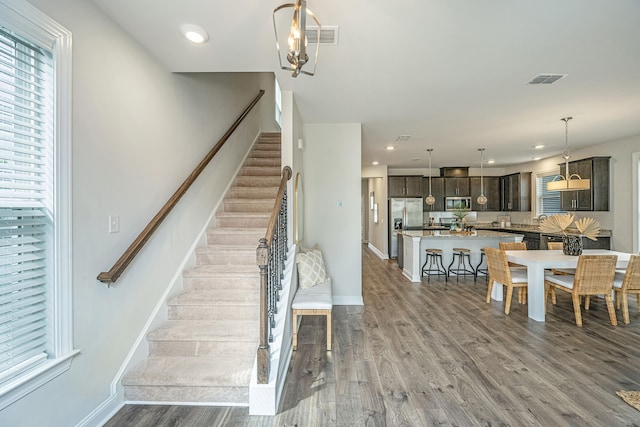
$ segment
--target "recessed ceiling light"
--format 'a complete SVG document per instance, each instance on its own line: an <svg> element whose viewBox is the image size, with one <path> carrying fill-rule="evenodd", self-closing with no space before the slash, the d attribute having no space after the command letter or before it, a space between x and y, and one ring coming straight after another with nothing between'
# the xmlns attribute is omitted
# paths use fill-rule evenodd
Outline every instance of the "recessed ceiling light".
<svg viewBox="0 0 640 427"><path fill-rule="evenodd" d="M380 163L378 161L374 161L373 160L372 165L377 165Z"/></svg>
<svg viewBox="0 0 640 427"><path fill-rule="evenodd" d="M196 25L192 24L184 24L180 26L180 31L185 38L192 42L197 44L201 44L207 42L209 38L208 33L202 28Z"/></svg>
<svg viewBox="0 0 640 427"><path fill-rule="evenodd" d="M396 148L393 146L387 146L386 149L389 150L393 150Z"/></svg>
<svg viewBox="0 0 640 427"><path fill-rule="evenodd" d="M536 149L541 149L545 147L545 145L543 144L536 144L538 145L534 145L533 148Z"/></svg>
<svg viewBox="0 0 640 427"><path fill-rule="evenodd" d="M492 164L495 163L495 160L491 160L493 159L487 161L488 164Z"/></svg>
<svg viewBox="0 0 640 427"><path fill-rule="evenodd" d="M541 159L541 157L532 157L532 161L533 160L537 161Z"/></svg>

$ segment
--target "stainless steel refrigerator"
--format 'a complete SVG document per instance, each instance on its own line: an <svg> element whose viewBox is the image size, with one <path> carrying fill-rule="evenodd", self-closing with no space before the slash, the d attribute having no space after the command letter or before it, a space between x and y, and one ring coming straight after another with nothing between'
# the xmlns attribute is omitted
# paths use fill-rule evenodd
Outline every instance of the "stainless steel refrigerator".
<svg viewBox="0 0 640 427"><path fill-rule="evenodd" d="M390 254L390 258L398 258L398 231L404 229L423 229L423 211L422 198L392 198L389 202L389 218Z"/></svg>

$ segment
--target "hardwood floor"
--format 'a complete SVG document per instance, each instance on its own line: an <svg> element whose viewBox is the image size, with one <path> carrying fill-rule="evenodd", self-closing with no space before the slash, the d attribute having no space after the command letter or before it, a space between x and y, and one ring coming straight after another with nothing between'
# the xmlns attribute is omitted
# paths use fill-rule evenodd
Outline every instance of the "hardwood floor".
<svg viewBox="0 0 640 427"><path fill-rule="evenodd" d="M336 306L333 311L333 351L324 352L325 328L322 317L303 317L297 349L293 356L278 415L274 417L250 417L247 408L227 408L126 405L105 426L450 426L640 426L640 413L615 395L617 390L640 390L640 316L637 312L635 300L630 305L631 325L623 326L619 312L619 326L610 326L605 301L592 298L591 309L583 314L584 328L576 327L570 297L559 293L557 306L548 308L547 323L538 323L527 318L526 305L519 305L515 296L510 316L505 316L503 303L484 303L486 285L484 279L445 283L442 279L414 284L402 276L395 262L379 260L366 246L363 250L363 285L364 307Z"/></svg>

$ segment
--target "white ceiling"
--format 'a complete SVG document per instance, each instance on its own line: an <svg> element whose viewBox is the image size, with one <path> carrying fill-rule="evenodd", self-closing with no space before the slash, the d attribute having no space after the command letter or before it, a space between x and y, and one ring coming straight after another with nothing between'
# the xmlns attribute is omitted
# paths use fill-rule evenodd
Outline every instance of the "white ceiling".
<svg viewBox="0 0 640 427"><path fill-rule="evenodd" d="M394 0L308 0L307 5L325 26L339 26L339 44L320 48L317 75L294 78L278 68L271 12L282 1L272 0L223 1L219 0L92 0L169 69L178 72L213 72L274 71L283 90L292 90L304 123L363 123L363 166L375 160L393 167L423 167L427 164L426 148L433 147L433 166L480 166L477 148L486 147L485 159L495 159L495 167L531 161L533 156L557 156L564 150L564 116L574 116L568 127L570 149L640 135L640 0ZM195 46L182 38L178 26L187 23L199 25L209 33L209 43ZM526 85L528 80L540 73L570 74L553 85ZM398 135L412 135L408 142L395 142ZM393 153L384 149L387 144L397 146ZM535 151L532 146L545 143L545 149Z"/></svg>

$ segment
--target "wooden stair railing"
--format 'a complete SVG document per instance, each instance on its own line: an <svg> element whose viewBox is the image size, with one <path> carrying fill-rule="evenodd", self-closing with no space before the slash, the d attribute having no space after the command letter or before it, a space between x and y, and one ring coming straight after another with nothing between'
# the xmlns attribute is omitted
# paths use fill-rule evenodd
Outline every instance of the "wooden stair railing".
<svg viewBox="0 0 640 427"><path fill-rule="evenodd" d="M282 288L282 284L285 262L287 258L287 182L292 176L292 171L289 166L285 166L282 171L282 176L271 217L264 238L260 239L256 254L257 265L260 269L260 340L257 352L257 384L267 384L270 370L269 342L273 342L272 330L275 325L275 315L277 311L277 303L279 299L279 292Z"/></svg>
<svg viewBox="0 0 640 427"><path fill-rule="evenodd" d="M109 284L114 283L120 276L142 248L169 213L177 204L189 188L198 177L253 108L264 94L265 90L260 90L258 94L219 140L165 204L111 268L108 272L102 272L96 277L99 281Z"/></svg>

